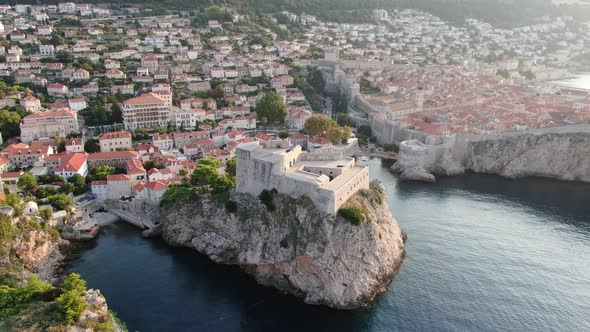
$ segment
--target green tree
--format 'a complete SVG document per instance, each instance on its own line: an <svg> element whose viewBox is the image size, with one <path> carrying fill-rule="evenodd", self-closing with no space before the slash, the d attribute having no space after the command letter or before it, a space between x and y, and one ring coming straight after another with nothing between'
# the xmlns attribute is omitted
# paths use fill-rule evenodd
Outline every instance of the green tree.
<svg viewBox="0 0 590 332"><path fill-rule="evenodd" d="M56 32L53 32L51 38L51 44L54 46L62 45L66 44L66 42L65 38L64 38Z"/></svg>
<svg viewBox="0 0 590 332"><path fill-rule="evenodd" d="M203 164L199 163L195 169L191 177L191 183L196 186L208 187L212 185L216 182L219 177L219 175L216 168L211 165Z"/></svg>
<svg viewBox="0 0 590 332"><path fill-rule="evenodd" d="M106 165L104 166L100 166L92 169L90 173L87 178L87 181L93 181L106 180L108 175L112 174L115 172L115 168L111 166Z"/></svg>
<svg viewBox="0 0 590 332"><path fill-rule="evenodd" d="M325 115L314 115L305 121L304 128L307 134L311 136L323 136L327 134L330 129L337 126L337 123Z"/></svg>
<svg viewBox="0 0 590 332"><path fill-rule="evenodd" d="M56 56L59 62L66 64L72 63L74 60L74 56L72 52L66 50L62 50L57 52Z"/></svg>
<svg viewBox="0 0 590 332"><path fill-rule="evenodd" d="M255 108L258 119L266 118L268 124L278 125L283 123L288 113L282 97L274 92L268 92L260 101Z"/></svg>
<svg viewBox="0 0 590 332"><path fill-rule="evenodd" d="M341 128L336 122L325 115L314 115L305 121L304 127L305 131L311 136L320 136L329 140L334 144L337 144L341 142L344 143L349 139L351 135L351 131L349 127L345 126Z"/></svg>
<svg viewBox="0 0 590 332"><path fill-rule="evenodd" d="M342 126L344 127L341 127L341 133L340 138L343 144L346 144L348 140L352 135L352 131L351 131L350 127L346 126Z"/></svg>
<svg viewBox="0 0 590 332"><path fill-rule="evenodd" d="M75 186L71 183L68 182L64 183L59 187L58 192L63 194L67 195L71 193L75 190Z"/></svg>
<svg viewBox="0 0 590 332"><path fill-rule="evenodd" d="M278 133L278 137L282 139L284 139L288 138L290 134L289 133L288 131L284 130L285 131L281 131Z"/></svg>
<svg viewBox="0 0 590 332"><path fill-rule="evenodd" d="M29 276L25 285L21 287L17 287L12 285L5 285L7 284L0 285L0 318L14 315L26 307L26 304L39 294L45 293L52 288L50 284L40 281L36 275Z"/></svg>
<svg viewBox="0 0 590 332"><path fill-rule="evenodd" d="M51 205L55 208L59 210L69 210L71 205L73 204L73 201L63 194L56 194L58 195L53 195L48 197L48 200Z"/></svg>
<svg viewBox="0 0 590 332"><path fill-rule="evenodd" d="M137 128L135 131L135 139L139 140L143 140L149 138L149 136L146 129L142 128Z"/></svg>
<svg viewBox="0 0 590 332"><path fill-rule="evenodd" d="M21 198L18 194L14 193L11 193L6 195L6 204L12 207L13 208L16 215L20 215L22 211Z"/></svg>
<svg viewBox="0 0 590 332"><path fill-rule="evenodd" d="M67 180L75 187L73 191L74 195L80 195L88 190L85 177L79 174L76 174L71 177Z"/></svg>
<svg viewBox="0 0 590 332"><path fill-rule="evenodd" d="M194 191L190 188L185 186L175 185L171 185L166 191L163 196L160 202L160 206L165 207L194 197Z"/></svg>
<svg viewBox="0 0 590 332"><path fill-rule="evenodd" d="M19 136L20 132L20 126L21 116L15 112L11 112L8 110L4 109L0 111L0 131L5 141L6 140Z"/></svg>
<svg viewBox="0 0 590 332"><path fill-rule="evenodd" d="M209 165L216 169L217 169L220 167L220 163L216 158L212 157L208 157L200 160L199 159L199 164L202 165Z"/></svg>
<svg viewBox="0 0 590 332"><path fill-rule="evenodd" d="M38 188L37 186L35 193L35 197L39 199L43 199L53 195L57 194L57 190L53 187L47 186L39 186Z"/></svg>
<svg viewBox="0 0 590 332"><path fill-rule="evenodd" d="M186 177L188 174L188 170L184 168L183 168L179 170L179 175L183 177Z"/></svg>
<svg viewBox="0 0 590 332"><path fill-rule="evenodd" d="M160 169L164 168L158 160L149 160L144 163L144 166L145 170L150 170L153 168Z"/></svg>
<svg viewBox="0 0 590 332"><path fill-rule="evenodd" d="M93 153L98 152L100 151L100 147L99 142L97 139L90 139L85 142L84 147L85 151L89 153Z"/></svg>
<svg viewBox="0 0 590 332"><path fill-rule="evenodd" d="M22 291L25 295L29 299L33 297L34 295L43 293L47 291L51 288L51 285L47 283L40 280L36 274L32 274L27 278L27 282L22 289Z"/></svg>
<svg viewBox="0 0 590 332"><path fill-rule="evenodd" d="M71 273L64 281L60 287L66 291L76 291L80 293L84 293L86 290L86 280L82 279L80 274L76 273Z"/></svg>
<svg viewBox="0 0 590 332"><path fill-rule="evenodd" d="M338 127L330 127L328 130L326 135L324 135L325 137L326 138L330 140L333 144L338 144L342 140L341 135L342 137L342 132L340 128Z"/></svg>
<svg viewBox="0 0 590 332"><path fill-rule="evenodd" d="M76 291L67 291L61 295L56 299L56 303L57 309L56 314L56 318L60 321L67 324L71 324L77 321L84 310L88 306L81 293Z"/></svg>
<svg viewBox="0 0 590 332"><path fill-rule="evenodd" d="M342 113L338 115L337 119L337 123L341 126L349 126L350 124L350 117L346 114Z"/></svg>
<svg viewBox="0 0 590 332"><path fill-rule="evenodd" d="M225 173L230 176L234 177L236 176L236 172L237 160L235 156L228 160L225 167Z"/></svg>
<svg viewBox="0 0 590 332"><path fill-rule="evenodd" d="M57 152L60 153L65 151L65 140L63 136L62 136L60 132L56 133L56 137L54 139L54 144L58 147Z"/></svg>
<svg viewBox="0 0 590 332"><path fill-rule="evenodd" d="M218 176L212 185L213 187L213 193L220 193L225 192L235 187L235 177L229 176Z"/></svg>
<svg viewBox="0 0 590 332"><path fill-rule="evenodd" d="M32 189L33 189L37 186L37 182L36 178L31 175L27 173L26 173L19 178L17 182L17 186L21 189L27 193L30 193Z"/></svg>

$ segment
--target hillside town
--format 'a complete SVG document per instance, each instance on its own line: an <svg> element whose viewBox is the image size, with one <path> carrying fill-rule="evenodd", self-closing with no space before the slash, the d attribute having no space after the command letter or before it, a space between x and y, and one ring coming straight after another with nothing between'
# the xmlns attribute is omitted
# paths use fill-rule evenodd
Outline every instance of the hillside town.
<svg viewBox="0 0 590 332"><path fill-rule="evenodd" d="M590 98L588 91L555 86L545 81L569 76L564 67L584 52L589 30L566 17L542 18L538 24L503 30L472 18L462 26L453 26L432 15L414 10L374 10L374 24L325 23L313 15L282 12L271 15L244 15L231 8L209 8L201 12L180 11L156 16L147 8L61 2L56 5L0 5L0 96L3 148L0 152L0 200L7 201L7 195L34 195L37 202L29 202L29 213L36 214L47 207L57 217L63 212L47 201L59 194L66 195L79 210L85 208L86 196L96 210L106 202L133 198L157 207L169 187L187 182L202 160L215 160L219 174L224 175L227 165L234 163L240 145L286 149L299 148L315 154L336 153L335 160L355 155L360 151L392 151L408 134L399 134L400 128L419 134L410 138L441 137L460 133L483 134L590 122ZM320 113L339 121L337 127L311 132L305 124ZM39 185L27 189L31 176Z"/></svg>

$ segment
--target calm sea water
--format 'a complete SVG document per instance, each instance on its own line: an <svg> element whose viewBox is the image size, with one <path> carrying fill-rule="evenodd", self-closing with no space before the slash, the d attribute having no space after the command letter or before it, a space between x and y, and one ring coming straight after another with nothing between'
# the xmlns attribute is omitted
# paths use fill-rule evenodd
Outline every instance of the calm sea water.
<svg viewBox="0 0 590 332"><path fill-rule="evenodd" d="M111 306L128 325L130 331L454 331L590 331L590 185L539 179L513 181L494 176L470 175L440 179L435 185L400 182L374 159L370 175L385 184L393 214L408 235L407 255L399 273L387 292L371 308L349 312L306 305L291 297L260 286L237 268L214 264L205 257L187 249L167 247L161 240L144 240L137 230L124 224L115 224L105 230L92 249L85 251L69 270L81 273L91 287L101 289Z"/></svg>
<svg viewBox="0 0 590 332"><path fill-rule="evenodd" d="M590 73L583 73L585 74L581 74L577 75L573 78L556 81L552 82L559 85L576 88L585 89L590 89Z"/></svg>

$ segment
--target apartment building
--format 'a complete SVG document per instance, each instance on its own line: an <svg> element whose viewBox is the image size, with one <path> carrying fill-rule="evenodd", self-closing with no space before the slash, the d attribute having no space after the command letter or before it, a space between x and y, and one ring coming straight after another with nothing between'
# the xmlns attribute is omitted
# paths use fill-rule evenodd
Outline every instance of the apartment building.
<svg viewBox="0 0 590 332"><path fill-rule="evenodd" d="M108 132L101 135L98 138L101 152L109 152L125 150L132 150L132 134L128 131L118 131L116 132Z"/></svg>
<svg viewBox="0 0 590 332"><path fill-rule="evenodd" d="M144 128L148 129L158 126L166 127L170 117L170 111L166 101L162 99L159 95L150 92L141 95L137 97L126 100L121 105L123 116L123 121L126 129L131 130L135 130L139 128Z"/></svg>
<svg viewBox="0 0 590 332"><path fill-rule="evenodd" d="M73 109L65 108L56 110L41 112L24 117L20 125L21 133L21 141L26 142L31 142L36 139L43 138L54 138L58 132L63 136L73 133L80 133L77 114Z"/></svg>

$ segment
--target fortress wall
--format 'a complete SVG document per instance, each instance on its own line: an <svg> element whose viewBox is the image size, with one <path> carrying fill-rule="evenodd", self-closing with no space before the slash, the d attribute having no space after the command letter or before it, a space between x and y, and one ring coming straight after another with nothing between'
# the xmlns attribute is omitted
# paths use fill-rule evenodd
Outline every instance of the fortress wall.
<svg viewBox="0 0 590 332"><path fill-rule="evenodd" d="M590 124L581 124L481 135L465 134L460 134L432 139L436 144L422 144L415 140L403 141L400 146L399 164L395 167L400 171L410 168L422 169L431 172L447 174L456 174L458 169L471 169L478 171L495 173L511 176L530 174L569 179L583 179L588 178L588 171L584 165L590 160L584 151L588 151L589 146L584 144L584 137L590 135ZM555 134L570 134L569 138L555 136ZM532 162L536 158L540 158L537 163ZM543 138L539 141L536 137Z"/></svg>
<svg viewBox="0 0 590 332"><path fill-rule="evenodd" d="M448 143L435 145L426 145L416 140L409 140L407 141L403 141L400 145L399 160L405 167L426 167L426 168L434 166L444 155L450 153L452 150L454 145L452 143Z"/></svg>
<svg viewBox="0 0 590 332"><path fill-rule="evenodd" d="M383 110L376 106L372 104L363 98L361 96L357 95L354 100L354 104L356 107L369 114L374 113L379 113L383 112Z"/></svg>
<svg viewBox="0 0 590 332"><path fill-rule="evenodd" d="M288 195L294 197L306 196L311 199L319 210L328 213L332 213L333 200L334 194L320 188L319 184L308 183L295 180L295 179L280 175L275 175L279 186L273 187L276 189L282 194Z"/></svg>
<svg viewBox="0 0 590 332"><path fill-rule="evenodd" d="M315 166L317 167L309 166L304 166L304 170L315 174L326 174L324 175L335 177L342 174L343 170L343 168L333 168L323 167Z"/></svg>
<svg viewBox="0 0 590 332"><path fill-rule="evenodd" d="M322 153L309 153L301 154L300 156L300 160L305 161L329 161L334 160L341 159L343 156L342 152L338 151L339 152L325 152L325 154L322 150Z"/></svg>
<svg viewBox="0 0 590 332"><path fill-rule="evenodd" d="M338 209L353 195L358 191L362 189L370 189L369 182L370 184L368 167L364 167L363 171L358 173L355 177L351 178L347 183L334 192L332 193L333 197L334 205L334 211L331 213L337 213Z"/></svg>

